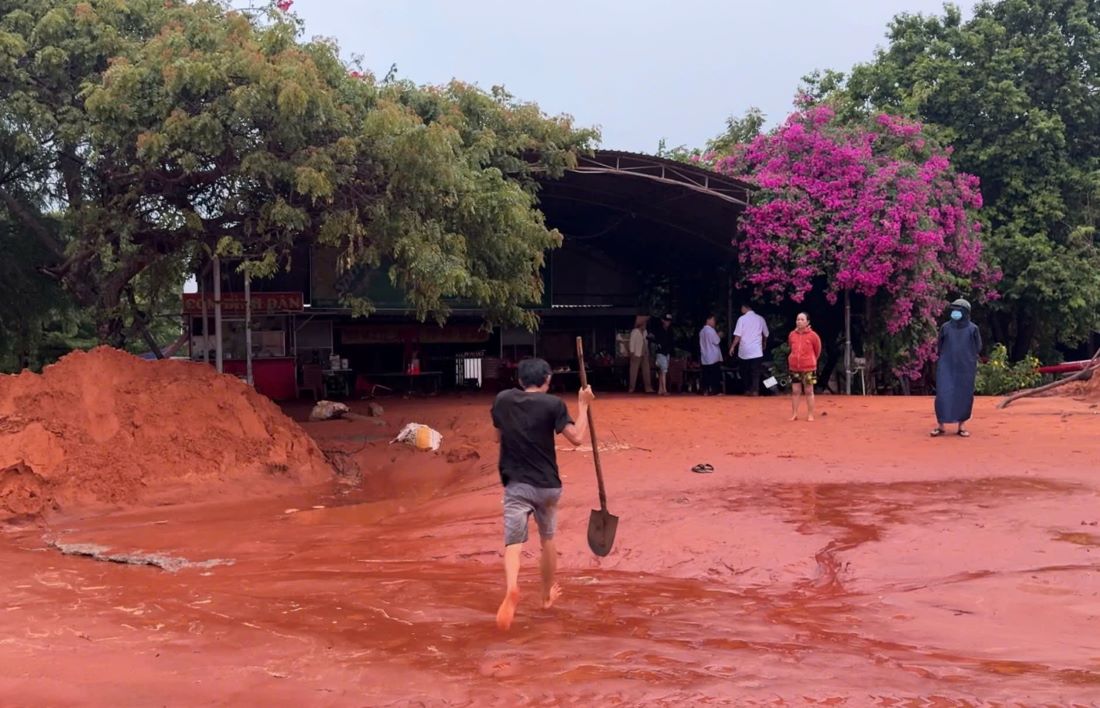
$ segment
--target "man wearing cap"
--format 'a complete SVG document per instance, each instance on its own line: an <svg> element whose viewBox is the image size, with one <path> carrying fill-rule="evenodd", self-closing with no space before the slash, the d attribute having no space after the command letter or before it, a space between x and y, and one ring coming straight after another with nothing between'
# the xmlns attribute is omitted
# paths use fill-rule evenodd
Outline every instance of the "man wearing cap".
<svg viewBox="0 0 1100 708"><path fill-rule="evenodd" d="M668 395L667 384L667 376L671 357L674 351L675 345L672 329L672 314L664 314L660 324L652 334L657 352L655 360L658 371L658 395L664 396Z"/></svg>
<svg viewBox="0 0 1100 708"><path fill-rule="evenodd" d="M935 407L937 426L930 434L934 437L944 436L946 424L957 424L957 435L968 438L970 433L964 429L964 423L971 418L973 406L978 360L982 342L979 329L970 319L971 307L968 301L960 298L953 302L949 309L950 320L941 327L938 342Z"/></svg>

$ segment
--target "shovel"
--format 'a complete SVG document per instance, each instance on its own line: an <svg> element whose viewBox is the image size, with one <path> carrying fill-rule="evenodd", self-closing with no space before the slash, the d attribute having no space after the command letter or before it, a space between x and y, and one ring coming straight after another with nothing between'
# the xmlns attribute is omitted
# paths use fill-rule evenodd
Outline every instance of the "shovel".
<svg viewBox="0 0 1100 708"><path fill-rule="evenodd" d="M608 510L592 410L590 405L587 413L600 502L600 509L591 511L587 534L588 544L594 554L602 557L608 555L612 549L619 518L610 514ZM579 363L579 376L582 389L588 385L585 367L582 337L577 337L577 351Z"/></svg>

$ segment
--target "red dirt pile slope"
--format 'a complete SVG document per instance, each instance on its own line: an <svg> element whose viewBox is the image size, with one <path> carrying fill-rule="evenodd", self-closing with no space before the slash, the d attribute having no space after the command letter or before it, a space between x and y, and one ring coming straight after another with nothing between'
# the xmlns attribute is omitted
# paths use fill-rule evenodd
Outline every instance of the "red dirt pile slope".
<svg viewBox="0 0 1100 708"><path fill-rule="evenodd" d="M1091 378L1082 385L1081 389L1081 393L1084 399L1088 402L1100 402L1100 372L1094 372Z"/></svg>
<svg viewBox="0 0 1100 708"><path fill-rule="evenodd" d="M106 347L71 354L39 375L28 372L13 376L0 376L0 519L59 510L72 511L99 505L125 505L154 500L180 502L227 495L246 496L276 491L289 483L316 484L331 478L332 472L315 443L271 402L235 378L219 375L210 366L176 361L148 361Z"/></svg>

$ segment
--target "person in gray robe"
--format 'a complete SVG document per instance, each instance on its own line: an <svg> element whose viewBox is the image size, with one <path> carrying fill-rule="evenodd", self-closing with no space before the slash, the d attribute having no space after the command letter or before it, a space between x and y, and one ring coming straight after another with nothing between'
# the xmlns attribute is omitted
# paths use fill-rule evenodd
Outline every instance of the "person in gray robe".
<svg viewBox="0 0 1100 708"><path fill-rule="evenodd" d="M979 354L982 346L981 336L978 327L970 320L971 306L965 299L958 299L952 303L949 310L951 319L941 327L938 342L938 358L936 378L935 412L938 425L930 434L934 437L944 435L944 424L958 424L958 436L969 437L969 432L963 428L965 423L971 418L975 393L975 386Z"/></svg>

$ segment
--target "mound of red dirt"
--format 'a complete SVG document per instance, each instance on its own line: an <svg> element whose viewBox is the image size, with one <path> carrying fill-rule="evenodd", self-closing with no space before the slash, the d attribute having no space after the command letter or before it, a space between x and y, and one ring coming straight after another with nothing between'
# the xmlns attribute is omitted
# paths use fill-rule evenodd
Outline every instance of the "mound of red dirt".
<svg viewBox="0 0 1100 708"><path fill-rule="evenodd" d="M1070 397L1088 403L1100 403L1100 372L1094 372L1092 376L1086 380L1073 382L1047 392L1039 396Z"/></svg>
<svg viewBox="0 0 1100 708"><path fill-rule="evenodd" d="M1081 393L1084 399L1089 402L1100 402L1100 372L1094 372L1091 378L1081 385Z"/></svg>
<svg viewBox="0 0 1100 708"><path fill-rule="evenodd" d="M0 519L58 510L73 511L100 505L129 505L151 500L181 502L231 495L246 496L273 492L289 484L316 484L331 478L332 472L314 441L268 399L234 377L220 375L209 365L176 361L148 361L105 347L71 354L39 375L29 372L0 378Z"/></svg>

